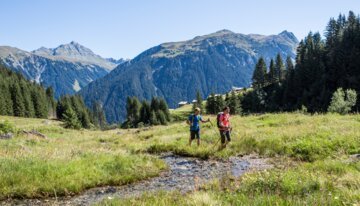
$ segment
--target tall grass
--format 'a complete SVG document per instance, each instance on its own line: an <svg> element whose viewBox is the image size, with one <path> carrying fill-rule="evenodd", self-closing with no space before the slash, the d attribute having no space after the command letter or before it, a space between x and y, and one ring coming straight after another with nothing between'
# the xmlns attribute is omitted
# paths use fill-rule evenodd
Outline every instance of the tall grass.
<svg viewBox="0 0 360 206"><path fill-rule="evenodd" d="M177 196L159 195L159 202L152 203L165 204L176 200L190 205L197 201L224 201L223 196L228 196L230 205L239 201L269 204L275 202L281 204L316 204L316 198L325 198L325 193L329 191L352 200L359 195L359 165L346 165L343 160L349 155L360 153L360 115L348 115L344 116L332 114L320 115L309 115L294 113L283 113L245 116L232 116L231 120L233 127L232 140L226 149L218 150L219 134L216 127L208 123L201 125L201 146L188 146L189 129L185 122L177 122L169 125L138 129L99 131L82 130L78 131L65 129L61 127L59 122L46 120L6 117L0 117L0 121L7 120L17 128L18 133L13 139L0 141L0 198L13 197L36 197L79 193L87 188L102 185L118 185L157 175L165 166L163 162L152 157L148 157L147 153L173 152L180 155L197 157L205 159L212 158L226 158L233 155L257 153L263 156L289 158L301 166L294 169L272 171L267 174L252 174L241 180L242 188L228 193L216 188L194 196L196 200L186 201ZM45 139L21 133L22 129L28 130L35 129L45 134L49 138ZM136 202L143 203L141 198L137 200L123 200ZM214 125L216 116L204 116L210 117ZM226 188L232 190L237 187ZM318 177L325 174L324 178Z"/></svg>
<svg viewBox="0 0 360 206"><path fill-rule="evenodd" d="M318 161L311 163L301 164L293 168L281 169L251 173L247 174L236 180L225 178L204 186L200 191L195 191L185 195L175 192L160 192L156 194L145 194L136 198L104 200L96 205L161 205L165 206L178 205L260 205L343 205L357 205L360 201L360 163L349 163L339 160L331 160L329 161Z"/></svg>

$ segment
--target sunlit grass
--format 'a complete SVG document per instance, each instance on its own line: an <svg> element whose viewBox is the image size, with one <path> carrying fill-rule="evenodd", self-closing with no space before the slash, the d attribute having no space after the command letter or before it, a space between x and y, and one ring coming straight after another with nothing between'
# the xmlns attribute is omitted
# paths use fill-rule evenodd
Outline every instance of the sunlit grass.
<svg viewBox="0 0 360 206"><path fill-rule="evenodd" d="M0 121L9 120L16 128L17 134L13 139L0 141L0 179L0 197L39 197L57 194L61 195L78 193L87 188L102 185L119 185L156 175L165 168L165 164L154 157L149 157L148 153L172 152L179 155L203 158L226 158L233 155L256 153L262 156L288 158L300 166L283 170L273 170L268 173L250 174L240 180L240 187L233 185L224 192L223 189L215 188L181 197L176 193L159 195L157 199L150 194L144 198L124 200L126 204L147 205L155 204L162 205L192 205L211 202L231 205L243 203L249 205L293 204L298 205L304 204L317 205L321 203L328 204L352 203L359 200L359 164L347 164L345 160L349 155L360 153L360 115L350 115L342 116L333 114L319 115L308 115L297 113L282 113L231 117L233 129L231 142L225 150L218 150L219 134L216 127L216 116L203 116L212 120L212 124L206 123L201 125L201 144L199 148L194 144L188 147L189 128L183 120L164 126L126 130L118 129L106 131L76 130L63 129L60 122L46 120L9 117L0 117ZM46 135L47 139L21 133L22 129L29 130L34 129ZM330 199L326 196L329 191L337 195L339 199ZM123 200L114 200L123 204ZM276 192L270 192L274 187Z"/></svg>

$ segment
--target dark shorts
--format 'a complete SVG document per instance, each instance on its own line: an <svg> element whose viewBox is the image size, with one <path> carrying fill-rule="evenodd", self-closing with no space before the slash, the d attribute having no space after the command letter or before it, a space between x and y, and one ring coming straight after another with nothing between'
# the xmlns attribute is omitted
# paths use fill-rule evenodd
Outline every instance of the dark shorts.
<svg viewBox="0 0 360 206"><path fill-rule="evenodd" d="M224 144L225 142L226 139L229 143L231 140L230 135L230 131L222 131L220 130L221 139L221 143Z"/></svg>
<svg viewBox="0 0 360 206"><path fill-rule="evenodd" d="M196 138L199 139L200 139L200 130L194 130L196 131L190 130L190 137L192 140Z"/></svg>

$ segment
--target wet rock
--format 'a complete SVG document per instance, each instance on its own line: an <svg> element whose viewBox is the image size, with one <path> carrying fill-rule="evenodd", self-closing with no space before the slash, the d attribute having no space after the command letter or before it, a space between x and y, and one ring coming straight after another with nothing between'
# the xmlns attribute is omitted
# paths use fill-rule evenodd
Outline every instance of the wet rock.
<svg viewBox="0 0 360 206"><path fill-rule="evenodd" d="M114 187L110 187L106 189L105 192L108 193L115 193L116 192L116 188Z"/></svg>
<svg viewBox="0 0 360 206"><path fill-rule="evenodd" d="M25 130L21 131L25 134L30 135L32 135L40 137L44 139L47 139L47 136L35 130L27 131Z"/></svg>
<svg viewBox="0 0 360 206"><path fill-rule="evenodd" d="M5 134L0 134L0 139L9 139L13 138L14 134L12 133L7 133Z"/></svg>

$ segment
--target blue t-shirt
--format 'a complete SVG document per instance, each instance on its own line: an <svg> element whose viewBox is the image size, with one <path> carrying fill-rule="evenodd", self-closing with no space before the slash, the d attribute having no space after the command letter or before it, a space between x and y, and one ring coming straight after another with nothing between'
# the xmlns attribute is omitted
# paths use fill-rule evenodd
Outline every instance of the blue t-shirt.
<svg viewBox="0 0 360 206"><path fill-rule="evenodd" d="M203 120L202 119L201 115L195 115L193 114L189 116L188 120L189 120L191 124L190 129L191 131L195 131L200 130L199 122Z"/></svg>

